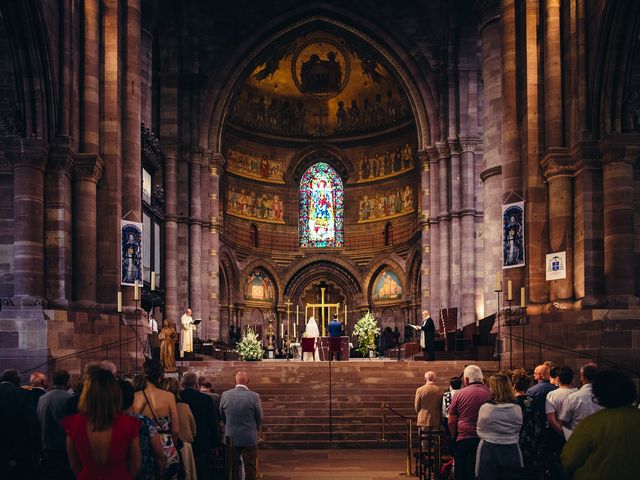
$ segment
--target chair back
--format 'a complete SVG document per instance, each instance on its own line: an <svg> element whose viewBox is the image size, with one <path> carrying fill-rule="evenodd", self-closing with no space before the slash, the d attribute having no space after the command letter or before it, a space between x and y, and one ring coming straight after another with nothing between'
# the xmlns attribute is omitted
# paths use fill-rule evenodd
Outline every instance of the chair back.
<svg viewBox="0 0 640 480"><path fill-rule="evenodd" d="M315 340L317 340L313 337L306 337L301 339L301 343L302 351L303 353L314 352L315 350Z"/></svg>
<svg viewBox="0 0 640 480"><path fill-rule="evenodd" d="M341 351L341 337L330 337L329 340L329 351L331 352L335 352L340 353Z"/></svg>

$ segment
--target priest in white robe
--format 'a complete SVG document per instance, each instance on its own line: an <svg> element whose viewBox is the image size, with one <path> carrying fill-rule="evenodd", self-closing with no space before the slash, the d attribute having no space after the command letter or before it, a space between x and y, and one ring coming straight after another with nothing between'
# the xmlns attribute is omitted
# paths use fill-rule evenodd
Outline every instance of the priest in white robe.
<svg viewBox="0 0 640 480"><path fill-rule="evenodd" d="M319 360L319 354L318 347L320 334L319 329L314 317L312 315L306 324L305 333L306 338L315 338L315 350L313 353L309 352L304 352L303 357L303 361L310 360Z"/></svg>
<svg viewBox="0 0 640 480"><path fill-rule="evenodd" d="M189 308L187 308L181 318L180 341L180 357L184 357L184 352L193 352L193 333L195 329L194 321L192 317L192 310Z"/></svg>

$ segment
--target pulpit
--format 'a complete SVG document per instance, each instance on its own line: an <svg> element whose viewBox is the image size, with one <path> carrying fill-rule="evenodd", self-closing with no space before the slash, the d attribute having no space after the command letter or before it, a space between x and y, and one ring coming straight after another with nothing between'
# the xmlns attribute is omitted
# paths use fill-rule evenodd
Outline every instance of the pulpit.
<svg viewBox="0 0 640 480"><path fill-rule="evenodd" d="M348 361L350 357L349 346L349 337L345 336L339 337L319 337L319 352L321 361L328 361L330 357L331 352L334 352L333 359L340 361Z"/></svg>

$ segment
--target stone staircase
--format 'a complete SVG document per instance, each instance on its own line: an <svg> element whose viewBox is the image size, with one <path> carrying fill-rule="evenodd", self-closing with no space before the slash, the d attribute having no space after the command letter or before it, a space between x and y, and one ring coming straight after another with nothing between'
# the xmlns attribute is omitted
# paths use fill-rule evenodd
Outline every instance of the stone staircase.
<svg viewBox="0 0 640 480"><path fill-rule="evenodd" d="M264 419L262 436L264 448L357 448L398 447L405 445L406 420L385 409L385 435L382 441L382 403L386 403L399 413L411 418L414 425L416 416L413 405L416 388L422 384L425 370L434 370L437 375L437 383L446 389L450 377L461 373L468 360L424 362L377 360L353 360L346 362L311 362L268 360L259 362L194 361L182 363L182 367L206 375L218 393L233 387L233 374L240 369L247 371L250 379L249 387L261 395ZM496 362L473 362L480 365L487 376L497 370Z"/></svg>

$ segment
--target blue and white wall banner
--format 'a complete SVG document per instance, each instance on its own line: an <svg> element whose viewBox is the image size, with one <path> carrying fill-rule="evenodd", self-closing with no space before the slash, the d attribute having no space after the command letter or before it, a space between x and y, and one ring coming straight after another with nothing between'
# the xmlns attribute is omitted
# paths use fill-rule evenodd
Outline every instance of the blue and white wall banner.
<svg viewBox="0 0 640 480"><path fill-rule="evenodd" d="M561 252L552 253L546 255L546 281L557 280L566 278L566 250Z"/></svg>
<svg viewBox="0 0 640 480"><path fill-rule="evenodd" d="M143 267L143 224L124 220L121 220L121 285L126 285L133 286L137 282L141 287L143 283Z"/></svg>
<svg viewBox="0 0 640 480"><path fill-rule="evenodd" d="M502 205L503 234L502 238L503 242L503 269L521 267L525 267L525 251L524 244L525 234L524 201Z"/></svg>

